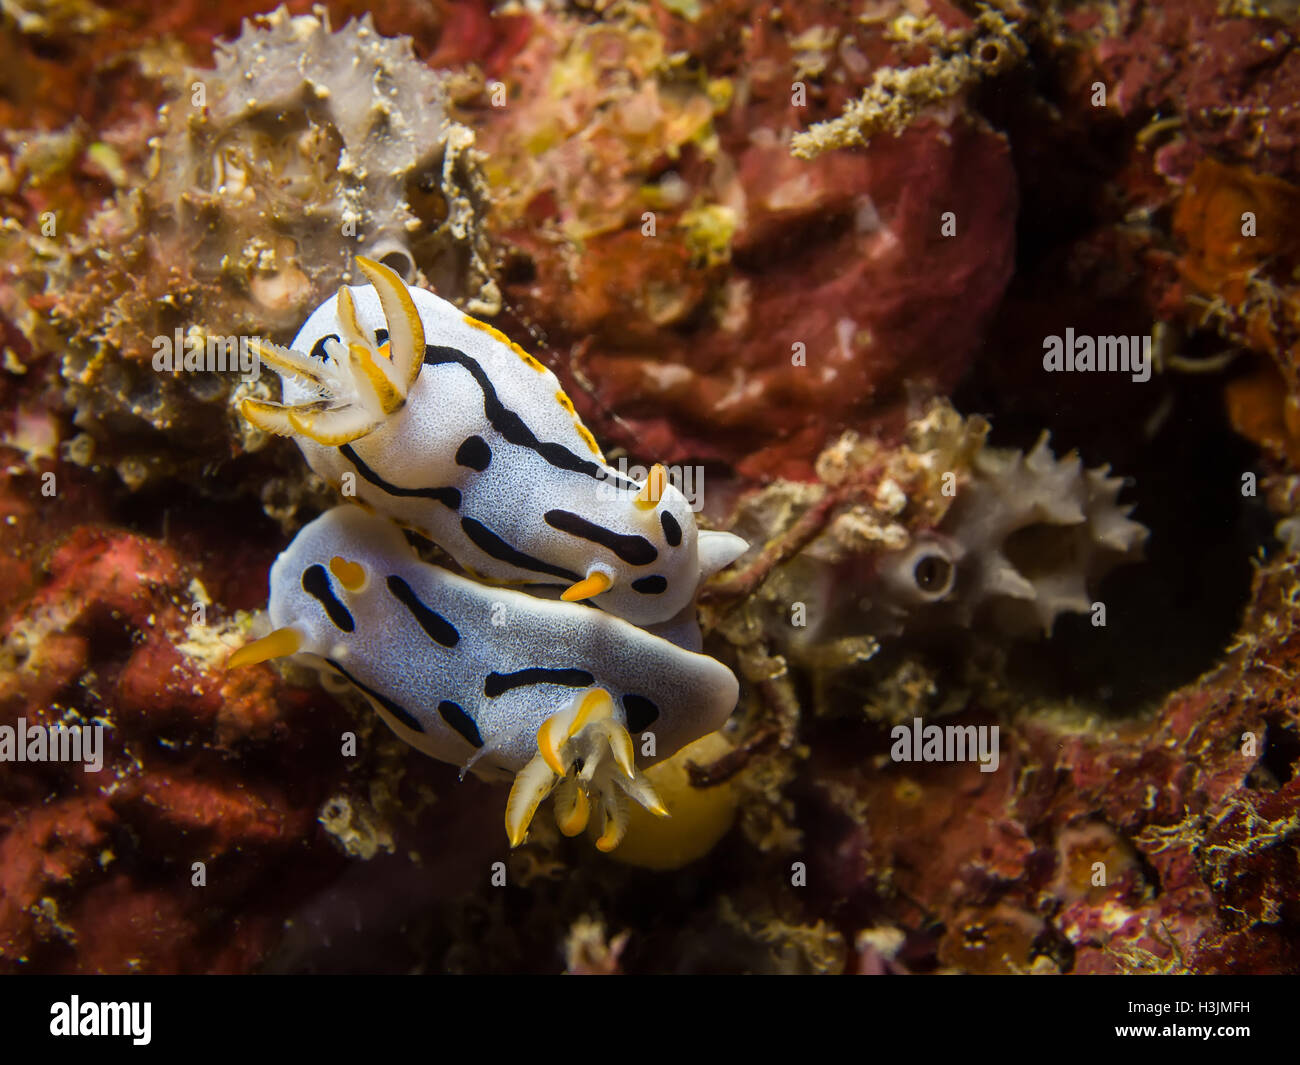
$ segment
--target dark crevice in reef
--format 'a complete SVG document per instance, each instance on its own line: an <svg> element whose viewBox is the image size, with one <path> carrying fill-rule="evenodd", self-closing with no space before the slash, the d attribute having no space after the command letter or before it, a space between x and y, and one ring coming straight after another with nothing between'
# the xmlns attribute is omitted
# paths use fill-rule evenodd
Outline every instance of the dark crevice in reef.
<svg viewBox="0 0 1300 1065"><path fill-rule="evenodd" d="M1144 121L1120 118L1113 110L1088 106L1082 113L1073 96L1082 87L1064 84L1058 54L1037 49L1031 60L978 87L973 98L976 109L996 129L1007 136L1018 178L1019 216L1017 271L1032 272L1041 256L1086 236L1097 217L1110 212L1109 185L1124 165L1124 155Z"/></svg>
<svg viewBox="0 0 1300 1065"><path fill-rule="evenodd" d="M1052 639L1018 643L1007 661L1009 678L1048 698L1073 696L1116 712L1132 712L1212 668L1232 639L1249 596L1253 556L1270 539L1272 519L1261 499L1242 496L1242 474L1253 470L1254 449L1229 429L1223 412L1220 379L1182 377L1139 384L1112 378L1115 389L1151 387L1161 390L1169 412L1150 440L1137 425L1115 469L1134 481L1121 498L1137 504L1132 516L1152 530L1142 562L1120 566L1093 588L1094 601L1106 604L1106 626L1096 627L1089 616L1071 614L1058 618ZM1088 466L1113 457L1119 452L1096 441L1113 434L1105 419L1107 405L1100 395L1095 399L1096 423L1067 425L1052 436L1058 454L1077 447ZM995 443L1021 447L1030 445L1040 426L1056 423L1056 410L1042 409L1032 420L1035 428L1026 434L1021 418L1001 418L992 403L965 407L992 414Z"/></svg>
<svg viewBox="0 0 1300 1065"><path fill-rule="evenodd" d="M1113 824L1107 826L1122 840L1127 854L1136 866L1150 898L1158 898L1164 891L1163 880L1158 870L1148 856L1129 835Z"/></svg>
<svg viewBox="0 0 1300 1065"><path fill-rule="evenodd" d="M1057 375L1053 389L1013 391L998 388L978 370L954 398L959 409L991 417L993 445L1030 448L1044 426L1053 430L1052 445L1058 456L1077 448L1088 467L1111 461L1115 472L1133 479L1120 498L1136 504L1132 516L1151 530L1144 561L1120 566L1090 590L1106 608L1106 626L1095 627L1090 616L1070 614L1058 617L1052 639L1020 641L1011 648L1007 679L1050 700L1072 696L1121 713L1135 711L1211 668L1231 641L1249 596L1253 556L1271 540L1272 519L1261 499L1242 495L1242 475L1256 470L1254 448L1231 431L1223 410L1221 377L1156 377L1142 385L1115 374ZM1116 419L1114 411L1132 402L1132 390L1148 390L1152 412L1147 418Z"/></svg>
<svg viewBox="0 0 1300 1065"><path fill-rule="evenodd" d="M983 413L992 421L991 445L1029 449L1046 428L1058 457L1077 448L1086 467L1110 464L1115 473L1133 479L1120 500L1137 504L1131 516L1152 530L1143 562L1121 566L1089 591L1107 607L1104 629L1082 614L1058 617L1053 638L1016 642L1007 659L1007 679L1017 693L1046 701L1077 700L1090 709L1126 714L1140 711L1213 666L1231 642L1249 595L1253 557L1271 542L1272 519L1261 499L1242 496L1242 474L1260 472L1256 450L1231 430L1224 408L1225 374L1154 373L1144 383L1123 372L1046 372L1043 367L1044 338L1074 330L1076 335L1141 337L1152 333L1153 317L1146 290L1150 266L1125 234L1126 220L1113 183L1122 179L1135 122L1081 110L1052 64L1034 62L988 86L978 99L980 110L1009 137L1020 186L1016 271L981 351L952 401L964 414ZM1201 335L1174 344L1174 351L1189 361L1220 354L1225 345L1213 336Z"/></svg>
<svg viewBox="0 0 1300 1065"><path fill-rule="evenodd" d="M1274 716L1267 719L1259 760L1246 781L1250 786L1258 790L1275 790L1291 780L1300 761L1300 734L1294 729L1283 724L1279 717Z"/></svg>

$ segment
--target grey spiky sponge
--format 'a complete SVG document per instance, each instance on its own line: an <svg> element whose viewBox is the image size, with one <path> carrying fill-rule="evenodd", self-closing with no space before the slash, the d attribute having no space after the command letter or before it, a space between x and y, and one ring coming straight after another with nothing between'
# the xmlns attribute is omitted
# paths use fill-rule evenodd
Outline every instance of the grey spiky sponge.
<svg viewBox="0 0 1300 1065"><path fill-rule="evenodd" d="M1110 475L1108 466L1085 470L1077 453L1056 460L1045 431L1031 452L983 447L974 457L970 475L938 529L918 535L906 549L883 557L878 571L892 605L901 613L923 612L935 620L970 625L985 608L1000 627L1016 633L1038 628L1049 635L1060 613L1089 613L1093 602L1089 588L1118 563L1139 559L1149 532L1143 525L1128 518L1133 506L1117 502L1125 480Z"/></svg>

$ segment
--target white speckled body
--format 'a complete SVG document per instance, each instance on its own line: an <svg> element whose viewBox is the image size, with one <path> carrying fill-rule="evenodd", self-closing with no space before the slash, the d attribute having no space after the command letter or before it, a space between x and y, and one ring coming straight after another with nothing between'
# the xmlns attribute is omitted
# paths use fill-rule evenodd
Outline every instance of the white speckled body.
<svg viewBox="0 0 1300 1065"><path fill-rule="evenodd" d="M382 513L427 535L472 573L494 581L571 585L596 569L611 577L613 586L593 600L598 606L642 626L671 620L692 603L701 577L733 560L744 544L724 533L698 533L694 515L683 493L668 484L657 506L644 510L633 503L637 486L608 466L551 372L496 332L430 292L409 290L425 332L426 358L403 406L375 430L343 447L324 446L301 434L295 437L312 469L338 488L354 480L355 496ZM325 361L324 338L343 334L336 295L311 314L291 348ZM366 337L384 338L385 317L374 287L351 287L359 327ZM310 385L285 376L283 402L299 403L313 399ZM597 538L574 532L572 519L558 514L577 516Z"/></svg>
<svg viewBox="0 0 1300 1065"><path fill-rule="evenodd" d="M435 758L463 766L475 753L475 743L451 725L441 706L445 701L459 706L492 750L473 768L486 777L516 772L537 752L535 737L542 723L586 687L602 687L613 695L616 717L633 733L639 764L650 765L722 725L735 706L739 687L731 671L716 660L684 649L600 610L476 583L419 560L393 523L347 504L331 510L303 528L272 567L269 613L276 627L292 627L302 640L300 653L318 665L337 664L400 737ZM591 682L570 675L567 682L531 682L489 695L489 679L534 669L582 671ZM365 586L349 592L328 568L335 555L363 566ZM410 606L411 597L389 578L403 582L420 606L435 614L456 633L455 638ZM639 723L647 711L637 698L651 701L659 713L648 726ZM643 756L642 731L655 734L654 757ZM409 727L389 704L396 704L418 727Z"/></svg>

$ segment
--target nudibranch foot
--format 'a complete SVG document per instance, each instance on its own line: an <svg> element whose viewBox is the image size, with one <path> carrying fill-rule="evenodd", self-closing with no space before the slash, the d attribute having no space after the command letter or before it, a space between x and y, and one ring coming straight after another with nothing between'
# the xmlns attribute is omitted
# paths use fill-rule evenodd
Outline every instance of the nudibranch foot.
<svg viewBox="0 0 1300 1065"><path fill-rule="evenodd" d="M537 733L538 753L518 772L507 803L505 823L512 848L522 843L539 804L554 791L556 823L565 835L575 835L586 829L593 807L601 814L601 829L595 845L606 853L619 845L627 829L628 815L625 794L659 817L669 813L648 781L636 768L633 741L626 727L615 716L612 694L601 688L590 688L543 722Z"/></svg>

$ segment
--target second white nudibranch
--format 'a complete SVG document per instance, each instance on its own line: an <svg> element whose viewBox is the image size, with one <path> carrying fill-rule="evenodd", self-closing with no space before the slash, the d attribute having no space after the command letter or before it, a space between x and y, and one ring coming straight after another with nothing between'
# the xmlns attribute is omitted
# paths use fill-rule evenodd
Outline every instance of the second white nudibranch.
<svg viewBox="0 0 1300 1065"><path fill-rule="evenodd" d="M577 834L594 817L602 850L615 848L626 830L628 797L656 813L667 813L641 770L722 726L737 702L738 684L730 669L710 657L691 652L607 613L589 607L476 583L419 560L397 526L354 505L333 509L303 528L271 568L269 613L276 630L236 652L228 663L233 668L292 654L339 675L361 693L399 737L435 758L464 766L487 778L515 775L505 815L511 845L521 843L539 803L554 791L556 822L567 835Z"/></svg>
<svg viewBox="0 0 1300 1065"><path fill-rule="evenodd" d="M240 411L259 429L294 438L315 472L380 512L429 536L470 572L489 580L563 585L565 600L593 599L602 608L642 626L667 622L692 606L700 580L736 560L746 543L730 533L699 530L687 499L657 465L643 485L628 480L608 464L553 373L502 334L428 291L408 288L397 274L381 264L358 257L357 264L372 285L342 288L312 314L288 349L261 342L258 355L282 376L281 403L244 399Z"/></svg>

